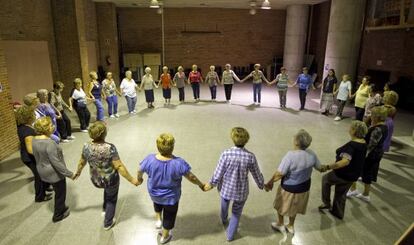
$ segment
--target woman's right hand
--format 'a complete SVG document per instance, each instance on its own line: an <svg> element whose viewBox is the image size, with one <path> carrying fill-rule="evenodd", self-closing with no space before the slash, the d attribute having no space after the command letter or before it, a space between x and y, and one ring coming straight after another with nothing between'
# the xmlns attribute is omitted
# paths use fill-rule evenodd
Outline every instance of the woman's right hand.
<svg viewBox="0 0 414 245"><path fill-rule="evenodd" d="M136 186L140 185L140 184L137 178L134 178L131 182L132 184Z"/></svg>

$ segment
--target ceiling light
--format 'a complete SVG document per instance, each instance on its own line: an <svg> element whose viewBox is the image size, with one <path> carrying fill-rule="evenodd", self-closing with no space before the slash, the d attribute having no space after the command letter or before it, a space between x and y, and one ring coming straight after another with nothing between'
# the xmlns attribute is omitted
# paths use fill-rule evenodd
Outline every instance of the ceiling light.
<svg viewBox="0 0 414 245"><path fill-rule="evenodd" d="M269 0L264 0L264 2L262 4L261 9L271 9L270 3Z"/></svg>
<svg viewBox="0 0 414 245"><path fill-rule="evenodd" d="M256 7L257 4L255 0L249 2L249 6L252 8Z"/></svg>
<svg viewBox="0 0 414 245"><path fill-rule="evenodd" d="M256 13L256 9L255 8L251 8L249 11L250 16L251 15L255 15Z"/></svg>
<svg viewBox="0 0 414 245"><path fill-rule="evenodd" d="M158 2L158 0L151 0L150 4L150 8L159 8L160 6Z"/></svg>

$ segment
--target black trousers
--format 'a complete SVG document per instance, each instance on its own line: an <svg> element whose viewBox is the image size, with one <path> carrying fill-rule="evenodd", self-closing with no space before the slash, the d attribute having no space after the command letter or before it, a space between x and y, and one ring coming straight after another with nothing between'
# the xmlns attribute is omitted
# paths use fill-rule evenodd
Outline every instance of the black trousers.
<svg viewBox="0 0 414 245"><path fill-rule="evenodd" d="M54 212L52 221L55 222L60 221L63 217L64 213L68 210L68 208L65 203L66 199L66 179L62 179L62 180L52 184L55 193Z"/></svg>
<svg viewBox="0 0 414 245"><path fill-rule="evenodd" d="M154 211L157 213L162 213L162 224L164 229L169 230L173 229L175 224L176 216L177 216L178 208L179 203L177 202L176 204L172 205L165 205L154 203Z"/></svg>
<svg viewBox="0 0 414 245"><path fill-rule="evenodd" d="M24 162L25 165L32 171L34 178L35 198L35 202L40 202L44 200L46 194L46 190L49 186L49 184L45 182L42 181L38 173L35 162Z"/></svg>
<svg viewBox="0 0 414 245"><path fill-rule="evenodd" d="M197 82L193 82L195 83L191 83L192 88L193 92L194 99L199 99L200 97L200 84Z"/></svg>
<svg viewBox="0 0 414 245"><path fill-rule="evenodd" d="M113 221L113 219L115 215L116 206L118 198L119 184L118 185L110 187L104 188L104 197L103 210L105 211L105 215L104 226L107 227L111 225Z"/></svg>
<svg viewBox="0 0 414 245"><path fill-rule="evenodd" d="M185 94L184 89L185 89L183 86L182 88L178 88L179 94L179 101L184 101L185 99Z"/></svg>
<svg viewBox="0 0 414 245"><path fill-rule="evenodd" d="M299 93L300 103L301 106L300 109L304 109L305 107L306 102L307 90L305 89L299 89Z"/></svg>
<svg viewBox="0 0 414 245"><path fill-rule="evenodd" d="M363 121L364 116L365 112L365 108L355 107L355 112L356 112L355 116L355 120Z"/></svg>
<svg viewBox="0 0 414 245"><path fill-rule="evenodd" d="M333 170L322 177L322 200L325 205L332 207L331 212L337 217L341 219L344 217L344 213L346 200L346 194L353 182L345 180L337 176ZM331 186L335 185L334 198L333 202L331 206L331 197L330 199L331 191Z"/></svg>
<svg viewBox="0 0 414 245"><path fill-rule="evenodd" d="M365 184L370 184L377 181L377 177L381 160L383 155L383 152L379 153L374 153L368 154L368 155L365 160L361 177L362 177L362 182Z"/></svg>
<svg viewBox="0 0 414 245"><path fill-rule="evenodd" d="M87 107L76 107L75 109L77 113L80 122L80 126L81 130L86 130L88 128L90 120L90 113Z"/></svg>
<svg viewBox="0 0 414 245"><path fill-rule="evenodd" d="M68 136L71 136L72 132L71 131L71 122L67 115L65 114L64 110L60 111L60 112L62 116L61 118L56 120L57 124L57 129L59 133L61 139L67 139Z"/></svg>
<svg viewBox="0 0 414 245"><path fill-rule="evenodd" d="M231 100L232 88L233 84L224 84L225 94L225 96L227 101L230 100Z"/></svg>
<svg viewBox="0 0 414 245"><path fill-rule="evenodd" d="M338 100L338 106L336 116L342 117L342 115L344 108L346 104L346 101L340 100Z"/></svg>

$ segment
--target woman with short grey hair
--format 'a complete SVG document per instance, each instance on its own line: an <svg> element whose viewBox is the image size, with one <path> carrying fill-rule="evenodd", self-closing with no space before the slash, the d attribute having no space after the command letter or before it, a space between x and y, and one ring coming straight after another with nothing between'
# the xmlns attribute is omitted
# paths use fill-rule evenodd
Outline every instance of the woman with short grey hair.
<svg viewBox="0 0 414 245"><path fill-rule="evenodd" d="M274 207L277 211L278 215L278 221L271 223L271 227L276 230L282 232L286 229L293 234L294 232L294 224L297 213L305 214L309 198L309 192L311 184L311 176L313 168L322 171L322 167L316 154L308 148L311 145L312 139L311 135L302 128L294 137L293 142L293 150L289 151L283 158L277 170L265 186L266 191L272 190L274 183L275 182L281 179L281 184L278 188L274 203ZM284 220L284 216L289 216L289 224L285 227Z"/></svg>

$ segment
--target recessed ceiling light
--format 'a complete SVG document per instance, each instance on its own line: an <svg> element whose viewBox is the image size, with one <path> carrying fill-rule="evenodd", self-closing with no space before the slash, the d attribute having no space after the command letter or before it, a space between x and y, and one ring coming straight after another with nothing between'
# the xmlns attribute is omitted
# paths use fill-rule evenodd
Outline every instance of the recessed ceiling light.
<svg viewBox="0 0 414 245"><path fill-rule="evenodd" d="M264 0L264 2L262 4L261 9L271 9L270 3L269 0Z"/></svg>
<svg viewBox="0 0 414 245"><path fill-rule="evenodd" d="M160 7L158 1L159 0L151 0L150 4L150 8L159 8Z"/></svg>

